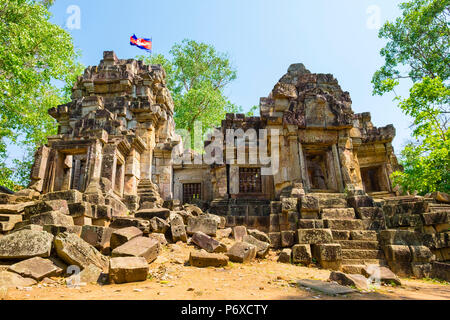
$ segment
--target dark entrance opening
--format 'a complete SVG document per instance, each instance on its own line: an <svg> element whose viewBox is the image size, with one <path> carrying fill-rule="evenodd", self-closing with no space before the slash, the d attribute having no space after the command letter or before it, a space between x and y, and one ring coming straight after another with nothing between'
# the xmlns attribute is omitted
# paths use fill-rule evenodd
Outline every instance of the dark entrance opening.
<svg viewBox="0 0 450 320"><path fill-rule="evenodd" d="M183 184L183 203L192 203L194 199L199 200L201 199L201 183L187 183Z"/></svg>
<svg viewBox="0 0 450 320"><path fill-rule="evenodd" d="M361 176L364 188L366 193L374 192L378 192L383 191L381 186L380 183L382 172L381 166L376 166L378 167L373 167L361 168Z"/></svg>
<svg viewBox="0 0 450 320"><path fill-rule="evenodd" d="M239 168L239 193L262 193L261 180L261 168Z"/></svg>

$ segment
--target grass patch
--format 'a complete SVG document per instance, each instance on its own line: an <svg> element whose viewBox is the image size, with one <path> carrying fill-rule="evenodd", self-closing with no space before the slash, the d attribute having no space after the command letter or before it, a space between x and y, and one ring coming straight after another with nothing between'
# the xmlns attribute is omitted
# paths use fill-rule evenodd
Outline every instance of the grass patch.
<svg viewBox="0 0 450 320"><path fill-rule="evenodd" d="M440 279L436 278L423 278L422 280L426 282L434 283L435 284L450 285L450 282Z"/></svg>

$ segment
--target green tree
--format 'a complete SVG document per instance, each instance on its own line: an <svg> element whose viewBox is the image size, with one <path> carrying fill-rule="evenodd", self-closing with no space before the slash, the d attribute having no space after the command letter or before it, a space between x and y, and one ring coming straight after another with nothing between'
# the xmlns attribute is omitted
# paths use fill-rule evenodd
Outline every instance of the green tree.
<svg viewBox="0 0 450 320"><path fill-rule="evenodd" d="M212 45L185 39L179 44L174 44L170 51L170 59L160 54L149 56L139 56L138 58L149 64L159 64L163 66L167 75L166 84L173 97L175 109L175 121L178 129L185 129L193 138L195 123L201 123L203 133L220 124L226 113L242 112L242 108L230 102L224 94L225 87L236 78L236 71L232 66L229 58L226 54L218 52ZM193 139L191 139L192 146L193 148Z"/></svg>
<svg viewBox="0 0 450 320"><path fill-rule="evenodd" d="M413 141L409 142L401 153L400 162L405 170L394 172L392 177L395 183L401 187L403 191L418 192L422 194L437 191L450 192L450 134L448 125L450 110L450 89L449 85L450 67L450 52L449 48L450 34L450 0L412 0L399 4L403 14L393 22L388 22L380 29L379 38L387 39L387 43L380 53L385 59L385 64L375 73L372 81L374 88L374 94L382 95L388 92L395 92L395 88L402 82L408 81L411 85L408 97L400 97L395 94L395 100L399 102L399 106L404 113L413 118Z"/></svg>
<svg viewBox="0 0 450 320"><path fill-rule="evenodd" d="M46 136L56 133L56 126L54 120L46 113L49 108L65 102L69 99L68 88L72 86L77 74L81 73L81 66L76 62L79 54L75 51L70 34L60 27L51 23L48 9L52 4L54 0L0 0L0 152L0 184L16 190L28 184L28 176L33 154L37 146L46 142ZM20 159L14 159L13 167L7 165L7 141L21 146L25 151L24 157ZM61 89L56 86L57 81L66 86Z"/></svg>

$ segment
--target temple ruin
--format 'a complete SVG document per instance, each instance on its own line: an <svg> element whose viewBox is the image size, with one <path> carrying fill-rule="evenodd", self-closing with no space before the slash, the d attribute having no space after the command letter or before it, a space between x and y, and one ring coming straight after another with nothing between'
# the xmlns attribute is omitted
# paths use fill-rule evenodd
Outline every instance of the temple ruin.
<svg viewBox="0 0 450 320"><path fill-rule="evenodd" d="M61 232L77 233L105 252L105 247L85 235L94 227L96 236L102 237L116 229L133 226L145 233L163 233L170 242L185 241L199 230L206 230L229 227L246 227L267 242L263 250L289 248L288 260L309 265L313 256L322 267L352 273L361 273L368 264L387 265L397 274L404 275L449 277L450 243L450 207L448 195L438 193L424 197L410 195L400 196L389 175L400 169L392 145L396 129L391 125L379 128L372 125L370 113L354 114L349 93L342 90L337 81L331 74L313 74L301 64L292 64L267 97L260 100L260 116L250 117L240 114L228 114L216 132L223 138L219 139L211 135L204 142L205 149L213 145L224 147L215 150L213 155L225 160L212 163L175 161L174 155L197 156L195 152L183 149L183 141L175 131L174 104L165 82L165 70L159 65L145 65L142 61L118 59L114 52L106 51L99 65L88 67L73 87L72 102L49 109L49 114L58 122L58 135L48 137L48 142L36 152L29 188L12 195L0 194L0 230L5 239L19 230L33 230L38 225L56 236ZM262 154L269 156L270 162L264 161ZM65 221L69 215L74 221ZM251 237L250 242L260 244Z"/></svg>

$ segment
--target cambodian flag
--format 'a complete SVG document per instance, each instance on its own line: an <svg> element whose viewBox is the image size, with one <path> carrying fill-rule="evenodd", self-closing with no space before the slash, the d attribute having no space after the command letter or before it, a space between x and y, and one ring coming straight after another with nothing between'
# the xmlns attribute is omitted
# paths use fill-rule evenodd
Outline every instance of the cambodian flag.
<svg viewBox="0 0 450 320"><path fill-rule="evenodd" d="M134 33L133 36L130 37L130 45L135 46L136 46L141 49L151 52L152 48L152 39L138 38L137 38Z"/></svg>

